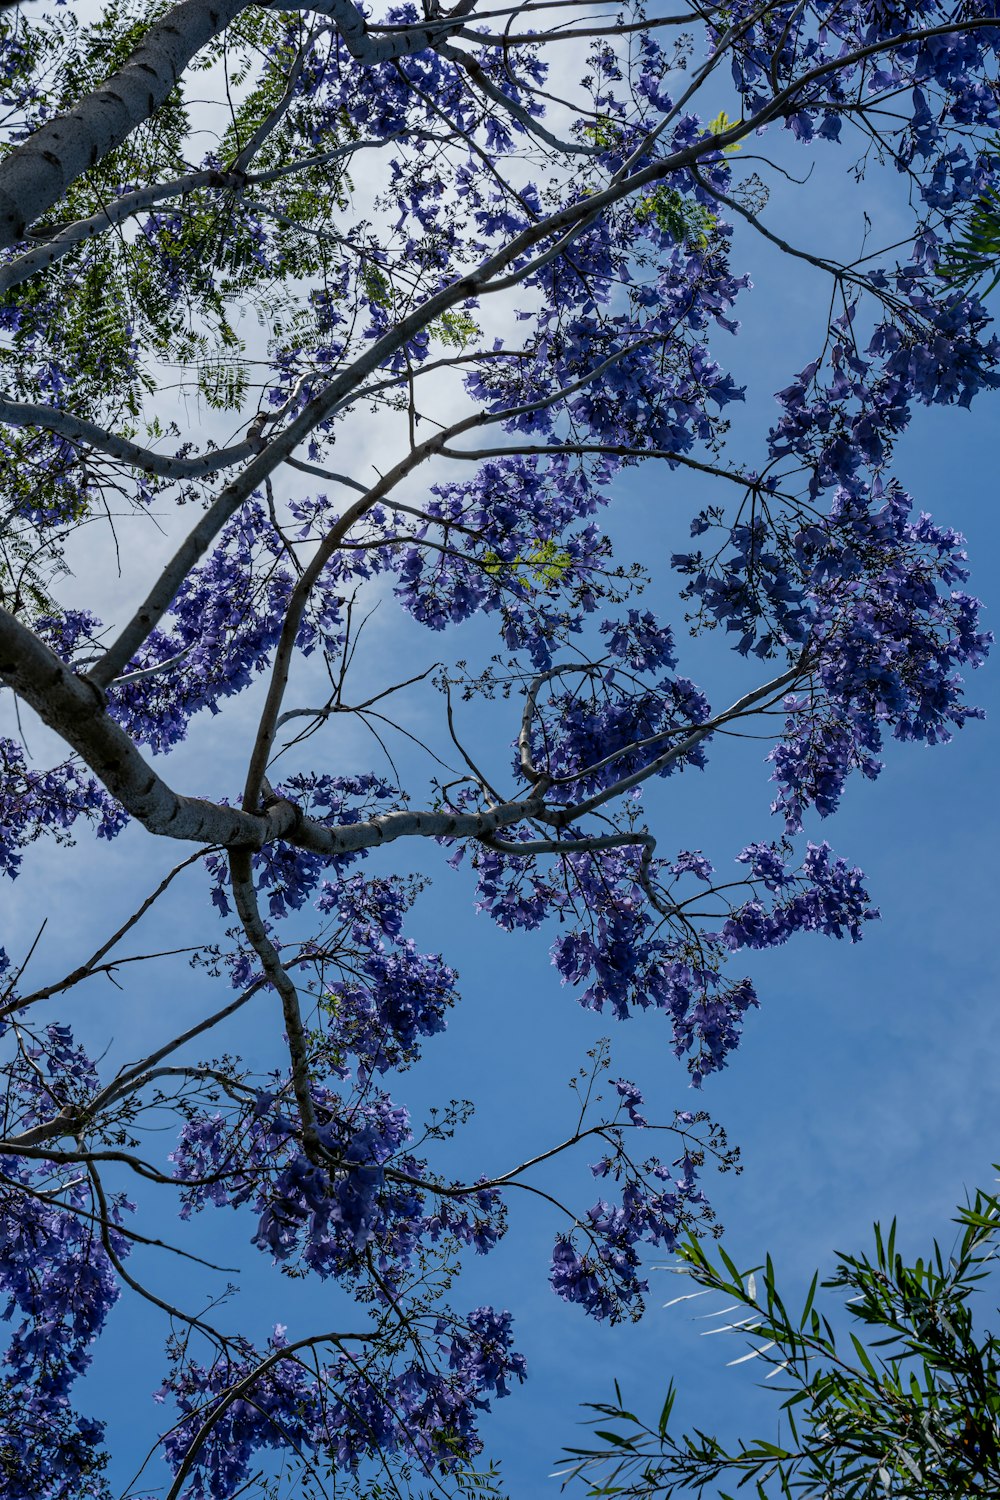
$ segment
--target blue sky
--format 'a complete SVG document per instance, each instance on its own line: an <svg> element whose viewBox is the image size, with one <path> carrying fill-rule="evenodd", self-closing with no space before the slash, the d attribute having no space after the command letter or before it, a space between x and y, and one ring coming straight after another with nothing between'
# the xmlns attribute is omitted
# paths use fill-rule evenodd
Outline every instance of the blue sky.
<svg viewBox="0 0 1000 1500"><path fill-rule="evenodd" d="M500 1168L561 1136L572 1115L567 1082L600 1036L613 1035L617 1070L636 1079L664 1114L694 1104L709 1109L743 1151L743 1173L705 1180L736 1261L752 1262L771 1250L794 1290L840 1248L862 1247L873 1218L899 1216L905 1246L948 1235L949 1214L965 1188L988 1182L999 1141L995 852L998 838L996 672L988 667L973 680L971 697L994 712L946 748L892 747L881 780L852 786L837 819L808 829L864 869L883 918L856 948L814 936L752 961L761 1004L731 1065L693 1101L656 1015L621 1024L581 1011L549 966L549 933L507 936L473 913L470 877L444 868L436 850L395 850L393 858L436 873L411 925L421 945L437 948L461 971L463 999L445 1036L428 1043L425 1064L395 1089L415 1112L458 1095L475 1099L479 1113L454 1149L455 1170ZM510 1494L524 1500L557 1492L549 1476L562 1444L577 1441L580 1402L607 1398L617 1376L627 1397L653 1416L670 1376L681 1386L676 1420L769 1430L774 1418L747 1368L726 1369L736 1350L702 1338L684 1305L665 1311L658 1305L680 1291L673 1278L651 1271L650 1309L642 1325L602 1329L554 1298L547 1286L548 1255L558 1220L528 1199L514 1204L509 1238L490 1258L471 1263L454 1300L461 1306L486 1300L511 1308L531 1379L483 1424L488 1456L501 1459ZM775 409L770 397L819 349L828 291L818 273L784 259L745 232L737 237L733 265L750 269L755 285L741 300L742 333L719 348L752 397L735 416L730 452L756 454ZM974 590L997 608L998 542L995 400L985 395L971 411L919 410L898 454L896 473L924 509L968 534ZM47 974L75 963L169 862L169 854L133 831L110 849L41 850L9 893L7 929L30 941L43 903L54 909L41 960ZM650 821L666 848L702 847L720 866L752 838L773 836L763 745L731 741L714 749L707 773L673 778L648 798ZM123 1486L156 1429L161 1319L123 1303L116 1312L81 1407L109 1419L114 1481ZM609 523L621 561L639 556L656 577L647 599L664 615L680 618L667 558L686 539L689 517L716 494L708 480L644 469L622 485ZM73 1000L73 1020L111 1059L135 1057L167 1025L200 1011L209 989L181 963L152 966L122 994L98 980ZM844 152L826 151L810 183L777 190L769 221L833 252L851 253L863 207L890 229L897 213L892 182L854 186ZM259 1338L278 1320L298 1334L339 1305L331 1288L308 1289L276 1276L249 1246L247 1222L216 1214L196 1226L202 1248L243 1265L232 1307ZM175 783L193 791L209 756L221 781L238 766L249 706L224 720L200 724L176 762ZM373 622L364 669L376 687L401 658L424 666L442 647L385 607ZM205 932L197 881L171 895L147 931L150 946L171 946ZM199 1302L221 1284L204 1273L150 1256L142 1262L156 1288ZM279 1033L273 1005L261 996L226 1043L266 1060ZM693 672L719 703L739 680L718 640L695 643ZM468 733L503 765L514 725L502 706L467 714ZM581 1209L596 1196L582 1157L550 1178ZM367 743L349 730L337 743L338 770L371 765ZM472 630L454 639L452 655L477 649L487 637ZM415 701L410 726L430 723L431 707Z"/></svg>
<svg viewBox="0 0 1000 1500"><path fill-rule="evenodd" d="M922 1251L935 1234L948 1243L954 1206L968 1188L991 1181L1000 1150L996 1129L1000 1044L997 1027L996 854L998 833L996 671L988 666L970 682L970 697L989 713L947 747L891 746L881 780L851 785L839 815L806 830L864 869L882 917L856 946L811 936L752 962L762 1001L727 1072L706 1082L700 1099L741 1147L744 1171L708 1182L734 1259L749 1266L771 1250L792 1292L805 1291L814 1266L831 1268L835 1249L865 1248L873 1219L899 1217L902 1246ZM777 1405L760 1392L751 1368L725 1366L741 1349L700 1335L702 1302L663 1310L658 1305L682 1290L673 1277L653 1273L649 1313L641 1326L599 1330L547 1298L536 1270L528 1306L532 1389L497 1407L493 1443L515 1496L543 1495L558 1445L578 1441L579 1401L608 1399L616 1376L630 1405L654 1418L669 1377L680 1386L676 1422L773 1437ZM999 563L995 403L987 396L972 411L918 409L894 469L922 509L967 533L974 591L996 606ZM740 235L733 264L750 268L755 285L738 309L744 327L731 352L733 368L755 394L733 424L732 452L755 451L776 407L768 398L813 356L828 290L821 277ZM754 745L716 747L707 773L659 790L651 825L669 848L692 844L721 855L769 832L767 772ZM523 1095L531 1100L548 1067L539 1055L564 1046L568 1027L586 1039L610 1029L600 1018L565 1013L571 999L538 967L514 969L514 941L504 940L504 977L493 981L494 1004L516 1035L534 1037ZM613 523L620 552L660 568L657 607L671 608L661 566L712 487L677 474L644 476L630 485ZM776 194L768 221L813 248L850 250L844 227L850 208L854 229L871 191L840 178L844 161L829 153L810 185ZM650 1016L613 1029L622 1069L673 1102L684 1102L685 1081ZM511 1077L496 1058L484 978L475 985L477 1010L501 1113ZM726 666L712 642L704 649L704 681L723 682ZM522 972L532 995L519 993Z"/></svg>

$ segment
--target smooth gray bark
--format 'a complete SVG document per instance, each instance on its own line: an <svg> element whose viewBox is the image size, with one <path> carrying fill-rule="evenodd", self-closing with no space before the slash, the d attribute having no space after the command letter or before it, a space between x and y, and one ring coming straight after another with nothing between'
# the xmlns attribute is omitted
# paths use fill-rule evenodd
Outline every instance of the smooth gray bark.
<svg viewBox="0 0 1000 1500"><path fill-rule="evenodd" d="M177 793L158 775L126 733L110 717L101 691L89 679L80 677L14 616L0 607L0 681L13 689L90 769L125 810L152 834L209 845L256 850L277 839L329 856L380 846L407 836L476 838L540 814L543 800L537 792L477 814L400 810L361 822L331 828L303 816L300 809L287 800L272 801L261 813L250 813L218 803Z"/></svg>
<svg viewBox="0 0 1000 1500"><path fill-rule="evenodd" d="M139 48L106 83L68 111L45 124L0 163L0 249L22 241L28 226L60 202L70 185L108 155L164 103L194 55L223 30L247 7L247 0L183 0L151 27Z"/></svg>
<svg viewBox="0 0 1000 1500"><path fill-rule="evenodd" d="M172 479L194 479L207 476L252 457L256 450L255 444L248 440L223 449L210 449L196 458L179 458L147 448L72 413L50 405L11 402L0 395L0 423L20 428L32 427L55 433L72 443L104 453L144 473Z"/></svg>

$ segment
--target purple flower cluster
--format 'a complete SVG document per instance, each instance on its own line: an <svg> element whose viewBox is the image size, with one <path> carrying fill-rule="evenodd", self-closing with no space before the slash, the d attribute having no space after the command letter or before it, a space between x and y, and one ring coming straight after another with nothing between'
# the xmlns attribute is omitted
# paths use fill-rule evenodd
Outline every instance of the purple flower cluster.
<svg viewBox="0 0 1000 1500"><path fill-rule="evenodd" d="M804 8L789 2L770 7L761 15L750 0L740 0L726 11L725 25L743 27L733 62L733 77L748 116L765 106L773 91L808 69L815 75L784 116L785 127L805 143L816 135L835 142L840 135L839 106L851 95L864 71L863 92L872 99L886 93L911 96L913 109L893 143L897 167L931 163L948 154L953 126L974 124L995 130L999 117L994 91L983 85L982 71L990 66L1000 40L1000 27L988 24L997 16L992 0L975 0L963 9L963 19L985 21L981 29L946 30L954 12L941 0L925 0L903 4L895 0L849 0L849 4L826 1ZM864 50L897 38L896 44L869 63ZM912 34L923 28L933 34L923 37Z"/></svg>
<svg viewBox="0 0 1000 1500"><path fill-rule="evenodd" d="M64 1493L70 1484L75 1494L96 1500L107 1493L101 1477L104 1424L76 1414L68 1402L70 1389L91 1365L94 1345L119 1294L119 1282L97 1224L94 1198L80 1173L55 1164L6 1156L0 1195L0 1315L13 1329L0 1356L0 1466L6 1492L20 1500ZM111 1224L106 1232L111 1251L118 1259L128 1253L128 1242ZM109 1205L113 1221L119 1219L125 1204L120 1198Z"/></svg>
<svg viewBox="0 0 1000 1500"><path fill-rule="evenodd" d="M595 1176L622 1181L620 1201L615 1204L601 1197L585 1214L571 1234L558 1236L551 1262L550 1284L560 1299L579 1306L591 1317L616 1323L626 1316L638 1319L644 1310L643 1294L649 1288L641 1276L640 1243L672 1250L681 1234L692 1225L707 1199L697 1183L695 1163L687 1152L675 1165L675 1173L653 1157L637 1168L620 1152L607 1156L591 1168ZM637 1105L644 1103L641 1093L625 1079L615 1084L634 1126L645 1126L645 1120L637 1114Z"/></svg>
<svg viewBox="0 0 1000 1500"><path fill-rule="evenodd" d="M749 867L744 900L731 893L732 881L715 887L712 867L701 853L684 852L673 863L653 859L647 869L646 881L694 876L727 905L728 914L720 931L701 930L694 952L691 921L666 927L650 903L639 870L641 854L625 849L564 856L560 867L547 875L515 855L486 851L478 856L480 906L505 928L535 927L555 915L563 928L552 947L553 960L564 982L577 986L581 1005L625 1019L636 1009L660 1009L670 1020L674 1053L687 1058L694 1083L723 1066L739 1042L745 1013L758 1002L750 980L726 981L722 969L727 956L740 950L778 947L799 931L860 940L864 924L878 916L865 888L861 871L832 856L829 844L808 844L800 866L794 868L776 845L761 842L744 848L737 861ZM764 903L759 888L775 899Z"/></svg>
<svg viewBox="0 0 1000 1500"><path fill-rule="evenodd" d="M724 1065L730 1052L738 1045L745 1013L758 1002L750 980L727 981L717 967L724 954L722 941L707 933L694 953L685 932L665 930L639 879L640 854L631 849L612 849L601 854L564 855L560 865L545 874L526 860L486 850L477 856L480 907L506 929L538 927L547 918L556 917L563 927L552 948L553 961L564 983L579 986L578 1000L584 1007L625 1019L636 1009L659 1009L669 1018L675 1055L687 1058L694 1083ZM652 877L668 870L663 861L653 861ZM692 871L705 878L708 862L700 861ZM690 854L680 860L683 873L692 868Z"/></svg>
<svg viewBox="0 0 1000 1500"><path fill-rule="evenodd" d="M399 579L395 592L406 611L435 631L481 612L500 614L504 641L510 649L526 649L537 667L549 666L551 644L569 628L579 628L579 614L593 608L593 581L605 562L606 545L595 525L581 524L607 499L595 490L590 476L577 462L557 456L544 459L516 456L485 462L468 482L434 486L425 510L432 520L418 528L415 543L400 550L393 564ZM419 539L444 537L446 549L424 550ZM486 547L469 546L468 533L489 538ZM566 620L565 599L575 599L574 624Z"/></svg>
<svg viewBox="0 0 1000 1500"><path fill-rule="evenodd" d="M191 1469L188 1493L195 1500L227 1500L244 1486L256 1455L263 1450L319 1452L339 1469L354 1470L365 1457L403 1454L415 1460L425 1474L448 1472L466 1462L482 1449L476 1426L481 1413L490 1411L490 1398L507 1396L512 1381L524 1381L525 1361L512 1347L511 1314L479 1306L463 1317L447 1313L433 1320L422 1336L423 1358L395 1362L347 1353L347 1344L323 1365L287 1341L285 1330L278 1327L266 1350L259 1352L244 1344L206 1368L173 1348L174 1364L159 1399L173 1398L181 1415L163 1442L167 1458L176 1469L182 1463L208 1414L220 1412ZM235 1387L237 1396L223 1400Z"/></svg>
<svg viewBox="0 0 1000 1500"><path fill-rule="evenodd" d="M556 783L549 800L573 803L615 784L626 776L662 761L657 775L668 776L687 767L705 767L707 739L699 739L678 755L667 755L711 716L710 704L696 685L685 677L666 675L649 682L614 664L619 651L628 660L652 649L653 632L647 625L641 645L621 622L607 621L610 649L600 672L581 667L554 680L547 694L537 700L530 741L535 765ZM664 665L672 659L671 632L656 630L656 645Z"/></svg>
<svg viewBox="0 0 1000 1500"><path fill-rule="evenodd" d="M278 639L295 577L283 544L260 500L252 499L223 531L209 558L188 575L177 592L166 625L153 631L128 668L125 681L110 692L113 714L136 740L161 754L186 737L188 720L203 708L218 714L222 700L244 691L265 670ZM320 642L336 647L340 597L333 580L323 580L297 636L298 647L307 654Z"/></svg>
<svg viewBox="0 0 1000 1500"><path fill-rule="evenodd" d="M913 521L910 498L895 488L884 494L876 487L869 496L838 492L828 524L797 540L813 577L814 631L820 653L816 677L824 692L817 699L789 698L785 738L771 756L779 792L775 806L784 813L789 831L798 830L804 809L812 804L824 815L836 809L847 774L855 768L871 778L882 769L878 758L886 732L901 741L941 742L981 711L965 703L960 669L981 665L993 638L978 628L978 601L953 585L965 581L963 538L953 531L936 526L925 514Z"/></svg>
<svg viewBox="0 0 1000 1500"><path fill-rule="evenodd" d="M248 1204L257 1218L253 1243L281 1263L294 1261L322 1277L334 1276L351 1281L367 1275L368 1258L374 1254L390 1284L405 1273L423 1241L473 1247L479 1254L489 1251L503 1232L504 1207L496 1190L476 1186L461 1194L437 1196L424 1164L407 1150L411 1137L408 1113L385 1095L369 1091L352 1100L316 1090L315 1103L322 1160L310 1160L302 1151L294 1124L282 1108L288 1086L277 1095L264 1090L235 1115L197 1114L187 1122L172 1157L187 1214L209 1202L221 1207Z"/></svg>
<svg viewBox="0 0 1000 1500"><path fill-rule="evenodd" d="M832 859L829 844L808 844L800 875L792 877L773 849L762 845L751 846L737 858L751 865L752 872L770 891L792 891L768 909L756 898L735 909L725 923L720 936L731 949L776 947L798 931L817 931L840 939L846 934L854 941L861 940L863 923L879 917L862 883L863 873L840 859Z"/></svg>
<svg viewBox="0 0 1000 1500"><path fill-rule="evenodd" d="M81 818L95 825L99 837L111 839L127 824L128 817L97 780L73 759L46 771L37 771L30 766L23 746L12 738L0 737L0 873L13 879L20 872L25 848L44 835L53 836L59 841L70 842L74 826Z"/></svg>

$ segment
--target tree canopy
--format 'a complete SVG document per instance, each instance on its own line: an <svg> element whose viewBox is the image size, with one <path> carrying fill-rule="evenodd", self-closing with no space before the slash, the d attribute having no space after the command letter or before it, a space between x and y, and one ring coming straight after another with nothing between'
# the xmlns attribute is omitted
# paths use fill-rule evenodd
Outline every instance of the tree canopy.
<svg viewBox="0 0 1000 1500"><path fill-rule="evenodd" d="M0 1276L11 1330L0 1363L0 1475L11 1498L106 1496L106 1437L79 1384L120 1295L156 1306L166 1320L155 1463L170 1464L167 1500L268 1492L273 1455L305 1485L468 1486L487 1407L525 1378L513 1311L460 1304L459 1264L493 1249L524 1192L550 1201L555 1249L540 1274L576 1312L612 1322L643 1312L643 1252L713 1225L704 1168L736 1157L704 1110L663 1111L598 1048L578 1083L574 1129L500 1170L451 1176L445 1145L468 1115L460 1101L418 1126L399 1093L460 994L447 954L421 952L406 923L420 887L401 850L431 848L503 932L549 930L557 975L583 1006L618 1018L654 1010L696 1087L728 1063L758 997L747 955L809 932L857 940L876 912L862 872L811 833L855 776L878 778L887 741L940 743L977 714L960 676L988 652L958 533L924 513L893 476L893 448L921 405L965 405L1000 381L984 293L993 273L986 211L996 194L998 8L980 1L821 0L650 8L554 0L361 7L348 0L254 6L235 0L112 3L99 13L36 1L2 8L0 190L0 684L0 874L11 880L45 841L144 839L150 886L91 956L38 983L45 936L9 931L0 950L0 1016L6 1085L0 1158ZM181 1215L169 1238L183 1257L192 1217L234 1207L246 1240L284 1272L340 1287L345 1321L255 1340L216 1309L164 1297L145 1251L163 1239L152 1191ZM737 255L759 236L827 281L811 363L790 377L756 452L730 452L727 408L744 397L725 356L749 282ZM216 1002L183 1028L163 1014L141 1058L123 1058L88 1033L86 995L108 974L140 1005L146 968L121 950L178 882L204 893L204 917L173 958L215 981ZM686 788L727 736L764 736L776 819L718 870L701 850L666 847L642 801L662 780ZM830 259L768 227L767 196L790 146L823 169L885 174L899 200L892 243L869 243L859 198L857 258ZM642 597L645 569L612 555L607 514L633 469L682 504L685 473L710 478L716 498L691 519L691 548L672 557L683 620L660 618ZM362 668L365 621L380 600L403 612L415 653ZM686 675L687 631L735 648L735 697ZM546 1166L575 1150L601 1182L596 1203L563 1203L545 1187ZM282 1046L258 1060L259 998L280 1009ZM206 715L218 719L213 755L184 761L184 741ZM371 764L345 768L346 725L372 731ZM487 702L500 737L473 744L470 719Z"/></svg>

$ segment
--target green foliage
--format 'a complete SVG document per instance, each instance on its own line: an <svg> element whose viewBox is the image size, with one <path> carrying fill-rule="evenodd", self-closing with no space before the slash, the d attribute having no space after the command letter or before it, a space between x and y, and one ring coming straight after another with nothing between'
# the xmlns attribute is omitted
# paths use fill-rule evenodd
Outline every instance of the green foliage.
<svg viewBox="0 0 1000 1500"><path fill-rule="evenodd" d="M361 280L365 295L371 303L385 309L392 308L392 291L388 280L377 264L371 260L365 260L361 273Z"/></svg>
<svg viewBox="0 0 1000 1500"><path fill-rule="evenodd" d="M686 199L677 189L661 184L653 192L638 203L635 209L635 216L641 223L652 219L660 231L668 235L676 242L686 244L696 249L704 249L708 246L710 235L717 222L714 214L704 205Z"/></svg>
<svg viewBox="0 0 1000 1500"><path fill-rule="evenodd" d="M717 224L716 216L707 206L687 198L677 189L666 184L659 184L654 191L640 200L634 210L636 219L641 223L652 220L658 229L676 242L697 250L706 250ZM710 135L721 135L740 122L729 119L727 112L723 110L705 126ZM724 154L730 154L741 149L740 142L722 147Z"/></svg>
<svg viewBox="0 0 1000 1500"><path fill-rule="evenodd" d="M482 336L482 330L470 314L460 310L446 312L428 327L429 336L446 346L463 350L467 348Z"/></svg>
<svg viewBox="0 0 1000 1500"><path fill-rule="evenodd" d="M228 355L219 354L207 357L200 363L198 373L198 385L200 393L208 406L215 410L237 409L242 403L248 390L250 367L246 362Z"/></svg>
<svg viewBox="0 0 1000 1500"><path fill-rule="evenodd" d="M0 603L10 611L32 619L57 612L57 607L46 587L52 580L43 573L37 548L11 526L6 525L0 529Z"/></svg>
<svg viewBox="0 0 1000 1500"><path fill-rule="evenodd" d="M516 558L511 562L505 562L495 552L487 551L483 556L482 564L485 572L492 577L508 576L514 578L531 593L547 593L557 588L572 565L571 555L550 538L543 541L537 541L527 553Z"/></svg>
<svg viewBox="0 0 1000 1500"><path fill-rule="evenodd" d="M713 135L721 135L743 122L729 119L726 110L721 110L718 115L708 122L707 127L708 132ZM738 141L721 147L724 154L732 154L742 149L742 144Z"/></svg>
<svg viewBox="0 0 1000 1500"><path fill-rule="evenodd" d="M459 1470L449 1477L459 1495L479 1497L479 1500L505 1500L504 1492L501 1487L499 1467L491 1461L487 1469L478 1471L473 1469Z"/></svg>
<svg viewBox="0 0 1000 1500"><path fill-rule="evenodd" d="M733 1500L729 1483L758 1497L812 1500L945 1500L1000 1494L1000 1336L976 1332L970 1303L974 1290L992 1271L1000 1234L1000 1195L979 1193L959 1214L960 1238L949 1255L935 1242L930 1255L908 1264L897 1251L895 1222L886 1235L875 1225L873 1255L840 1255L835 1273L825 1282L814 1276L799 1313L790 1313L780 1295L771 1258L749 1273L741 1273L723 1250L716 1265L697 1240L680 1250L681 1269L704 1291L723 1295L734 1318L723 1330L744 1337L751 1348L729 1364L759 1361L778 1377L786 1435L781 1443L755 1438L731 1448L699 1429L676 1438L669 1428L676 1393L671 1382L658 1420L652 1425L625 1408L616 1383L616 1402L593 1404L595 1433L602 1447L568 1449L563 1483L584 1482L588 1497L617 1496L641 1500L707 1492ZM815 1308L817 1288L844 1293L845 1312L866 1337L848 1327L848 1352L829 1319Z"/></svg>
<svg viewBox="0 0 1000 1500"><path fill-rule="evenodd" d="M946 281L967 289L989 276L989 283L980 294L985 295L994 290L1000 282L1000 192L993 188L977 200L967 215L959 231L945 249L939 267L939 273Z"/></svg>
<svg viewBox="0 0 1000 1500"><path fill-rule="evenodd" d="M582 126L583 132L597 148L604 150L612 150L618 146L622 138L622 131L619 123L609 116L600 116L593 122L588 122Z"/></svg>

